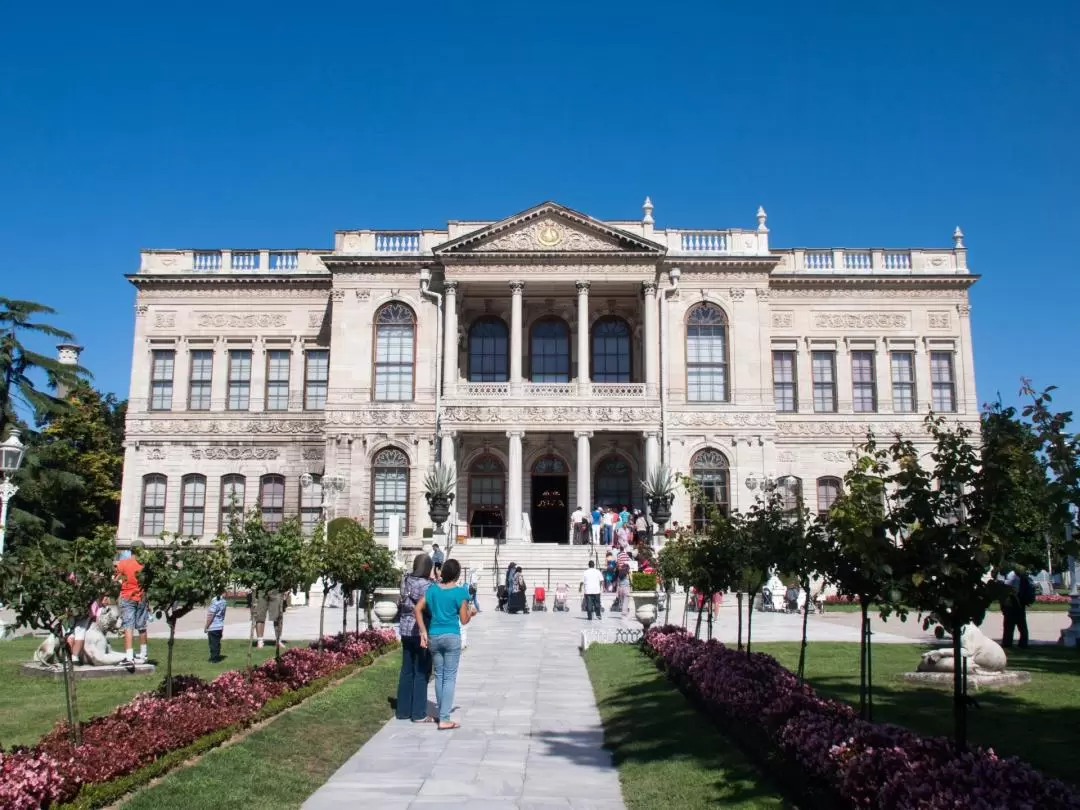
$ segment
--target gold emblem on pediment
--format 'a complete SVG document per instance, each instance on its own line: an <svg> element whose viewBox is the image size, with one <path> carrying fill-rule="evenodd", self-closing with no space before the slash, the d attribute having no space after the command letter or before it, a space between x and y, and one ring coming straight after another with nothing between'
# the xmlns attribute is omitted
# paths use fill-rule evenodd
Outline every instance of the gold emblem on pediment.
<svg viewBox="0 0 1080 810"><path fill-rule="evenodd" d="M559 244L563 238L562 231L554 224L549 222L541 225L536 234L536 240L542 246L550 248Z"/></svg>

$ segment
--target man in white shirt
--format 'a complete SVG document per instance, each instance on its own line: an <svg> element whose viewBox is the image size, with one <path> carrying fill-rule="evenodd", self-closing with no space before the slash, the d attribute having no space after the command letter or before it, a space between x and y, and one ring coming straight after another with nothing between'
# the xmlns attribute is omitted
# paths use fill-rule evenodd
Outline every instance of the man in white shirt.
<svg viewBox="0 0 1080 810"><path fill-rule="evenodd" d="M583 519L585 514L581 506L579 506L571 513L570 520L570 543L574 544L575 533Z"/></svg>
<svg viewBox="0 0 1080 810"><path fill-rule="evenodd" d="M601 610L600 597L603 586L603 574L595 566L595 560L589 560L588 567L582 574L582 583L588 620L592 621L594 612L599 620L601 617Z"/></svg>

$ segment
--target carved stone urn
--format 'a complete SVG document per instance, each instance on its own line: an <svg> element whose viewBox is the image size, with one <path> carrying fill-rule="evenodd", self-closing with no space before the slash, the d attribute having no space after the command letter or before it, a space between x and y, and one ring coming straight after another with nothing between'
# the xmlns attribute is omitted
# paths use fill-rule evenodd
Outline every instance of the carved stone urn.
<svg viewBox="0 0 1080 810"><path fill-rule="evenodd" d="M654 591L631 591L630 596L633 600L635 608L635 618L642 624L644 631L648 631L649 627L656 621L658 609L658 594Z"/></svg>
<svg viewBox="0 0 1080 810"><path fill-rule="evenodd" d="M669 494L650 497L648 501L649 509L652 520L661 530L671 518L671 507L673 500L673 496Z"/></svg>
<svg viewBox="0 0 1080 810"><path fill-rule="evenodd" d="M381 587L374 590L374 604L373 609L375 614L383 625L392 624L397 618L398 611L399 589L390 587Z"/></svg>
<svg viewBox="0 0 1080 810"><path fill-rule="evenodd" d="M429 493L425 496L429 506L429 517L435 526L441 526L447 521L454 498L454 494L442 495L434 495Z"/></svg>

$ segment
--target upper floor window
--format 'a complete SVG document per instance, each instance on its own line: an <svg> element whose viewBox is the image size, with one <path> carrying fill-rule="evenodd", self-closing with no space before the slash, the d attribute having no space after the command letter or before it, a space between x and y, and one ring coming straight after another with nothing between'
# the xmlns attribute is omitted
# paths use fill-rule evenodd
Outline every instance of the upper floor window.
<svg viewBox="0 0 1080 810"><path fill-rule="evenodd" d="M950 351L935 351L930 353L932 394L932 407L937 412L956 412L956 391L954 371L954 354Z"/></svg>
<svg viewBox="0 0 1080 810"><path fill-rule="evenodd" d="M320 475L312 475L311 483L307 486L301 484L300 491L300 511L302 532L306 535L311 535L322 517L323 488Z"/></svg>
<svg viewBox="0 0 1080 810"><path fill-rule="evenodd" d="M267 351L266 402L266 411L283 411L288 410L291 354L289 350L278 349Z"/></svg>
<svg viewBox="0 0 1080 810"><path fill-rule="evenodd" d="M795 476L785 476L778 481L777 484L781 495L783 508L787 511L793 511L799 508L802 497L802 480Z"/></svg>
<svg viewBox="0 0 1080 810"><path fill-rule="evenodd" d="M812 370L814 405L815 412L836 412L837 406L835 364L835 351L812 351Z"/></svg>
<svg viewBox="0 0 1080 810"><path fill-rule="evenodd" d="M630 327L624 319L614 316L607 316L598 320L592 327L592 380L597 382L620 383L631 381L631 334Z"/></svg>
<svg viewBox="0 0 1080 810"><path fill-rule="evenodd" d="M324 349L310 350L306 352L306 359L304 405L305 409L325 409L327 395L329 366L329 351Z"/></svg>
<svg viewBox="0 0 1080 810"><path fill-rule="evenodd" d="M206 481L205 476L197 474L183 476L181 492L181 514L180 535L194 537L200 537L204 534Z"/></svg>
<svg viewBox="0 0 1080 810"><path fill-rule="evenodd" d="M250 403L251 366L252 354L251 350L237 350L229 350L229 370L227 406L229 410L248 410Z"/></svg>
<svg viewBox="0 0 1080 810"><path fill-rule="evenodd" d="M895 412L911 413L916 411L916 391L914 353L910 351L893 351L890 358L893 408Z"/></svg>
<svg viewBox="0 0 1080 810"><path fill-rule="evenodd" d="M156 536L161 534L164 530L167 482L166 476L159 474L148 474L143 477L143 486L140 523L140 534L144 536Z"/></svg>
<svg viewBox="0 0 1080 810"><path fill-rule="evenodd" d="M702 497L724 515L730 512L729 475L729 463L725 456L718 449L706 448L695 454L691 462L691 473L700 488ZM709 522L709 512L704 503L694 503L692 511L692 523L695 531L704 531Z"/></svg>
<svg viewBox="0 0 1080 810"><path fill-rule="evenodd" d="M498 317L483 317L474 322L468 332L468 379L472 382L505 382L509 380L508 361L509 357L508 344L508 330L506 324ZM453 384L454 380L447 383Z"/></svg>
<svg viewBox="0 0 1080 810"><path fill-rule="evenodd" d="M403 535L408 531L409 462L405 452L395 447L387 447L377 453L372 462L373 471L372 480L372 525L375 535L386 536L390 534L390 516L395 515L400 517L401 531Z"/></svg>
<svg viewBox="0 0 1080 810"><path fill-rule="evenodd" d="M190 354L191 367L190 372L188 410L209 410L211 405L211 395L213 354L213 350L192 350Z"/></svg>
<svg viewBox="0 0 1080 810"><path fill-rule="evenodd" d="M546 318L533 325L530 338L530 377L533 382L569 382L570 368L570 353L569 349L570 335L568 324L557 318Z"/></svg>
<svg viewBox="0 0 1080 810"><path fill-rule="evenodd" d="M381 401L411 401L414 396L415 328L415 315L409 307L399 302L390 302L379 309L375 320L374 399Z"/></svg>
<svg viewBox="0 0 1080 810"><path fill-rule="evenodd" d="M798 407L796 361L796 352L789 350L777 350L772 352L774 396L776 410L782 412L796 412Z"/></svg>
<svg viewBox="0 0 1080 810"><path fill-rule="evenodd" d="M835 477L822 477L817 480L817 506L819 514L826 515L838 498L841 491L842 483L840 479Z"/></svg>
<svg viewBox="0 0 1080 810"><path fill-rule="evenodd" d="M877 408L875 352L866 350L860 350L851 352L853 393L853 408L855 412L875 412Z"/></svg>
<svg viewBox="0 0 1080 810"><path fill-rule="evenodd" d="M221 482L221 496L219 530L223 532L227 530L233 519L242 519L245 506L245 476L237 474L230 474L222 477Z"/></svg>
<svg viewBox="0 0 1080 810"><path fill-rule="evenodd" d="M630 506L633 502L632 497L633 480L630 466L624 459L613 455L599 462L596 468L594 491L594 498L595 504L612 507L619 511ZM589 504L580 504L587 510L591 509Z"/></svg>
<svg viewBox="0 0 1080 810"><path fill-rule="evenodd" d="M275 530L280 526L284 519L285 478L280 475L263 475L260 481L260 489L259 502L263 524L268 529Z"/></svg>
<svg viewBox="0 0 1080 810"><path fill-rule="evenodd" d="M686 329L686 348L687 398L691 401L705 401L722 402L728 400L727 361L727 317L720 308L714 305L703 303L695 306L688 314Z"/></svg>
<svg viewBox="0 0 1080 810"><path fill-rule="evenodd" d="M173 395L173 382L175 355L174 350L153 350L152 355L150 410L171 410Z"/></svg>

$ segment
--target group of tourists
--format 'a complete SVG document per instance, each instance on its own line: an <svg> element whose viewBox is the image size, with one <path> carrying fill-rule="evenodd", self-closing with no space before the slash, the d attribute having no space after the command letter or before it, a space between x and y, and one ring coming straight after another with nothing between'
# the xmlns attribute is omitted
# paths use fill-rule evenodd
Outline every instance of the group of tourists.
<svg viewBox="0 0 1080 810"><path fill-rule="evenodd" d="M602 507L596 505L590 513L579 505L572 513L570 519L571 541L574 545L599 544L610 546L622 543L647 542L650 533L648 521L642 510L623 505Z"/></svg>

